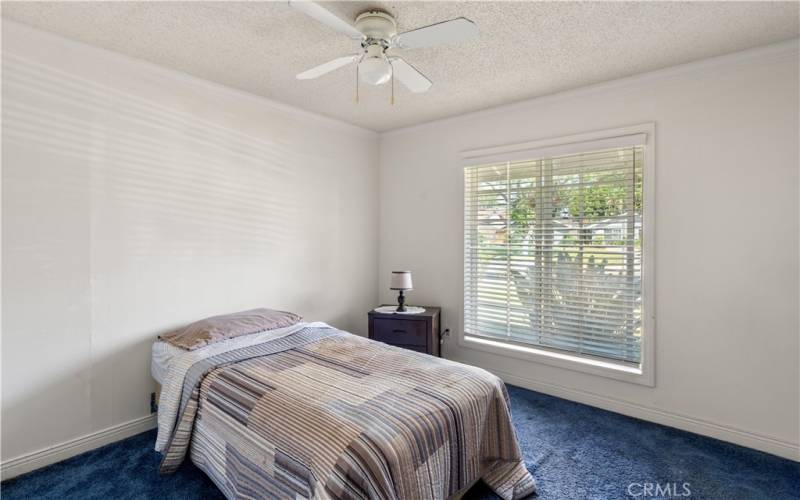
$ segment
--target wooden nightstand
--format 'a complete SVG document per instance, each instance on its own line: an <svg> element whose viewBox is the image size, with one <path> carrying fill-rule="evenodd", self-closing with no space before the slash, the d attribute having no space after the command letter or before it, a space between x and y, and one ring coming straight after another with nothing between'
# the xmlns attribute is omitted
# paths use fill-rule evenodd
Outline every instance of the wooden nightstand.
<svg viewBox="0 0 800 500"><path fill-rule="evenodd" d="M440 357L440 308L436 307L422 306L426 310L422 313L416 314L400 314L369 312L369 338L399 347Z"/></svg>

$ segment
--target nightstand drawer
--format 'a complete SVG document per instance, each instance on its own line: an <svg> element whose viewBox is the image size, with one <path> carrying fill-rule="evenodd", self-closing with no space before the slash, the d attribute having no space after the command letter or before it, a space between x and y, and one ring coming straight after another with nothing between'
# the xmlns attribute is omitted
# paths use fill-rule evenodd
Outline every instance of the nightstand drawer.
<svg viewBox="0 0 800 500"><path fill-rule="evenodd" d="M372 339L395 345L419 346L423 347L427 345L427 325L425 321L407 320L408 319L401 320L377 318L374 321L374 330L372 334Z"/></svg>

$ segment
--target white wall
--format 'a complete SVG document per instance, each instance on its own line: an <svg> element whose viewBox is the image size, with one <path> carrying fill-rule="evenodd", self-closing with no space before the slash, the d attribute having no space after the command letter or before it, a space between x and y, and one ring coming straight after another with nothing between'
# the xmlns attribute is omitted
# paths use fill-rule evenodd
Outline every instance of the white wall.
<svg viewBox="0 0 800 500"><path fill-rule="evenodd" d="M124 57L3 21L2 170L3 192L2 461L147 415L154 383L149 374L149 348L156 334L205 316L260 306L288 309L357 333L366 333L366 312L377 298L377 182L378 138L375 134Z"/></svg>
<svg viewBox="0 0 800 500"><path fill-rule="evenodd" d="M462 348L451 338L444 347L445 356L487 368L516 384L800 459L798 440L800 395L798 301L798 52L796 42L779 45L383 134L380 153L380 295L386 303L395 299L387 284L391 269L412 269L415 288L408 296L411 304L443 305L443 325L457 333L461 320L463 218L459 151L516 143L648 122L656 122L656 353L656 386L652 388Z"/></svg>

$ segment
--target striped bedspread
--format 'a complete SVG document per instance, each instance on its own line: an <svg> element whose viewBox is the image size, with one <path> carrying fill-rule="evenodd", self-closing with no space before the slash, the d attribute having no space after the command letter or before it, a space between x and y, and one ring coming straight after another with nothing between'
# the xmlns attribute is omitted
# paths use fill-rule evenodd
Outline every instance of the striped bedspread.
<svg viewBox="0 0 800 500"><path fill-rule="evenodd" d="M484 370L389 346L328 327L307 326L264 342L192 358L180 372L180 397L175 406L174 423L160 430L158 446L165 452L161 467L163 474L176 470L191 447L191 459L212 478L228 498L444 499L482 479L503 499L521 498L534 493L534 481L524 466L510 417L507 394L502 381Z"/></svg>

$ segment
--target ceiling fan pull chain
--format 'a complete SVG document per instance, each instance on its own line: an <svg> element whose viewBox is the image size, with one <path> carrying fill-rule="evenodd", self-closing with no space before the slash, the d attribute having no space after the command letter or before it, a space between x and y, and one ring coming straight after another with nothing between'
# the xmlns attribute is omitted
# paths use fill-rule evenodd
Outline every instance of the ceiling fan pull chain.
<svg viewBox="0 0 800 500"><path fill-rule="evenodd" d="M394 92L394 72L392 68L391 81L391 97L390 104L393 105L394 105L395 101Z"/></svg>
<svg viewBox="0 0 800 500"><path fill-rule="evenodd" d="M355 69L355 102L358 103L359 101L359 77L358 64L357 62Z"/></svg>

